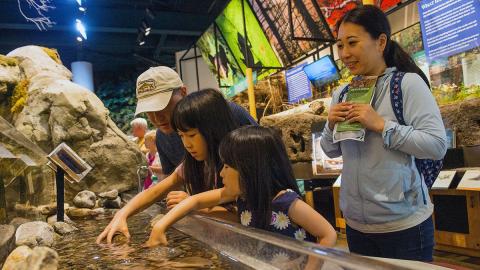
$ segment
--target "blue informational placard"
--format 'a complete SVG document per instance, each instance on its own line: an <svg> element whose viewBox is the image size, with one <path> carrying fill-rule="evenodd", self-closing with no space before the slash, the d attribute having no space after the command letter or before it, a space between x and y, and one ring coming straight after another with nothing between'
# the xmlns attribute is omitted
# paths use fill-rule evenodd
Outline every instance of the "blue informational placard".
<svg viewBox="0 0 480 270"><path fill-rule="evenodd" d="M304 99L312 97L312 93L309 80L303 69L306 64L305 63L291 69L286 70L286 83L288 95L288 99L289 103L296 103Z"/></svg>
<svg viewBox="0 0 480 270"><path fill-rule="evenodd" d="M447 57L480 46L480 0L423 0L418 3L422 33L425 51L429 62L437 58Z"/></svg>

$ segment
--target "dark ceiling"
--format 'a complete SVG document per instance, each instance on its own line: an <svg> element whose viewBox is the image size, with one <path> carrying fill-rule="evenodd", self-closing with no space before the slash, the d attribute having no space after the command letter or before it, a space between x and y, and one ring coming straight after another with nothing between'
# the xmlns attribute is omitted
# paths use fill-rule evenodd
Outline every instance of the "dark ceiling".
<svg viewBox="0 0 480 270"><path fill-rule="evenodd" d="M49 2L56 8L43 13L56 23L45 31L40 31L33 23L26 21L21 14L18 6L19 2L24 12L33 12L28 6L27 0L0 0L0 54L5 54L18 47L28 45L38 45L57 49L65 65L69 68L72 61L80 60L92 62L95 72L107 72L116 71L126 66L135 67L140 70L149 66L160 65L175 66L175 52L189 48L209 26L227 4L228 0L167 0L163 1L129 0L82 0L87 10L82 20L86 26L88 39L81 43L75 41L78 34L75 28L75 19L80 16L77 0L53 0ZM138 30L144 18L148 19L152 27L151 34L147 37L144 45L140 46L137 41ZM150 8L156 15L154 19L150 19L146 14L146 8Z"/></svg>

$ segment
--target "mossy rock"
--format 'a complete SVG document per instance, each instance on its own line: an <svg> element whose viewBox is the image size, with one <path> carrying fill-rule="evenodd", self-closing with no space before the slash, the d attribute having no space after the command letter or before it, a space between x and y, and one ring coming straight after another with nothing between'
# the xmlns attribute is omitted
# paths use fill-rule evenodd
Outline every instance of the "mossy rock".
<svg viewBox="0 0 480 270"><path fill-rule="evenodd" d="M62 62L59 55L57 50L52 48L50 48L42 47L42 50L52 59L57 63L61 65L62 65Z"/></svg>
<svg viewBox="0 0 480 270"><path fill-rule="evenodd" d="M5 56L0 54L0 65L3 66L7 67L10 66L18 66L18 60L16 58L10 57Z"/></svg>
<svg viewBox="0 0 480 270"><path fill-rule="evenodd" d="M28 95L28 91L29 81L26 79L21 81L15 86L11 100L11 109L10 109L12 113L17 113L21 112L26 102Z"/></svg>
<svg viewBox="0 0 480 270"><path fill-rule="evenodd" d="M8 84L4 82L0 82L0 94L7 94L8 90Z"/></svg>

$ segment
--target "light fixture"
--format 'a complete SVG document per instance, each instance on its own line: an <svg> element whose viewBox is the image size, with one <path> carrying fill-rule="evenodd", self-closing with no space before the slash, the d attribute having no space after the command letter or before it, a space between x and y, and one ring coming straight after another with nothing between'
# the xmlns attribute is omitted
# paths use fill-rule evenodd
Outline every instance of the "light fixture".
<svg viewBox="0 0 480 270"><path fill-rule="evenodd" d="M86 8L81 6L80 5L79 9L81 12L85 12L86 10Z"/></svg>
<svg viewBox="0 0 480 270"><path fill-rule="evenodd" d="M143 40L138 44L141 46L145 44L145 41Z"/></svg>
<svg viewBox="0 0 480 270"><path fill-rule="evenodd" d="M85 27L81 21L82 20L76 19L76 28L77 30L86 41L87 37L87 36Z"/></svg>
<svg viewBox="0 0 480 270"><path fill-rule="evenodd" d="M76 1L80 7L81 5L82 7L82 0L76 0Z"/></svg>
<svg viewBox="0 0 480 270"><path fill-rule="evenodd" d="M148 36L150 33L151 32L150 29L149 29L145 31L145 36Z"/></svg>
<svg viewBox="0 0 480 270"><path fill-rule="evenodd" d="M156 17L156 15L154 11L147 7L145 10L148 17L152 20Z"/></svg>
<svg viewBox="0 0 480 270"><path fill-rule="evenodd" d="M142 26L145 31L151 31L151 28L148 23L144 18L142 21Z"/></svg>
<svg viewBox="0 0 480 270"><path fill-rule="evenodd" d="M83 40L80 36L76 36L78 37L76 38L78 42L82 42Z"/></svg>

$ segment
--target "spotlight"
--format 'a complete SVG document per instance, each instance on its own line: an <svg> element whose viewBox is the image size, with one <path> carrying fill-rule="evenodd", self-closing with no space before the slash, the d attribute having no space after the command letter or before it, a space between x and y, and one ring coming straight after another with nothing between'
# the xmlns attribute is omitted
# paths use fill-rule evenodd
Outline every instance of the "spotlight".
<svg viewBox="0 0 480 270"><path fill-rule="evenodd" d="M152 20L156 17L156 15L154 11L149 8L145 8L147 9L145 10L148 17Z"/></svg>
<svg viewBox="0 0 480 270"><path fill-rule="evenodd" d="M144 18L142 21L142 26L145 31L150 31L151 29L151 28L148 23Z"/></svg>
<svg viewBox="0 0 480 270"><path fill-rule="evenodd" d="M145 41L142 40L139 44L141 46L145 44Z"/></svg>
<svg viewBox="0 0 480 270"><path fill-rule="evenodd" d="M150 33L151 32L150 29L149 29L145 31L145 36L148 36Z"/></svg>
<svg viewBox="0 0 480 270"><path fill-rule="evenodd" d="M81 12L85 12L86 10L86 8L81 6L80 5L79 9Z"/></svg>
<svg viewBox="0 0 480 270"><path fill-rule="evenodd" d="M76 1L80 7L81 5L82 7L82 0L76 0Z"/></svg>
<svg viewBox="0 0 480 270"><path fill-rule="evenodd" d="M82 24L81 20L77 19L76 20L76 28L83 38L84 39L86 40L87 38L86 30L84 25Z"/></svg>
<svg viewBox="0 0 480 270"><path fill-rule="evenodd" d="M82 42L84 40L82 38L78 36L77 38L76 38L78 42Z"/></svg>

